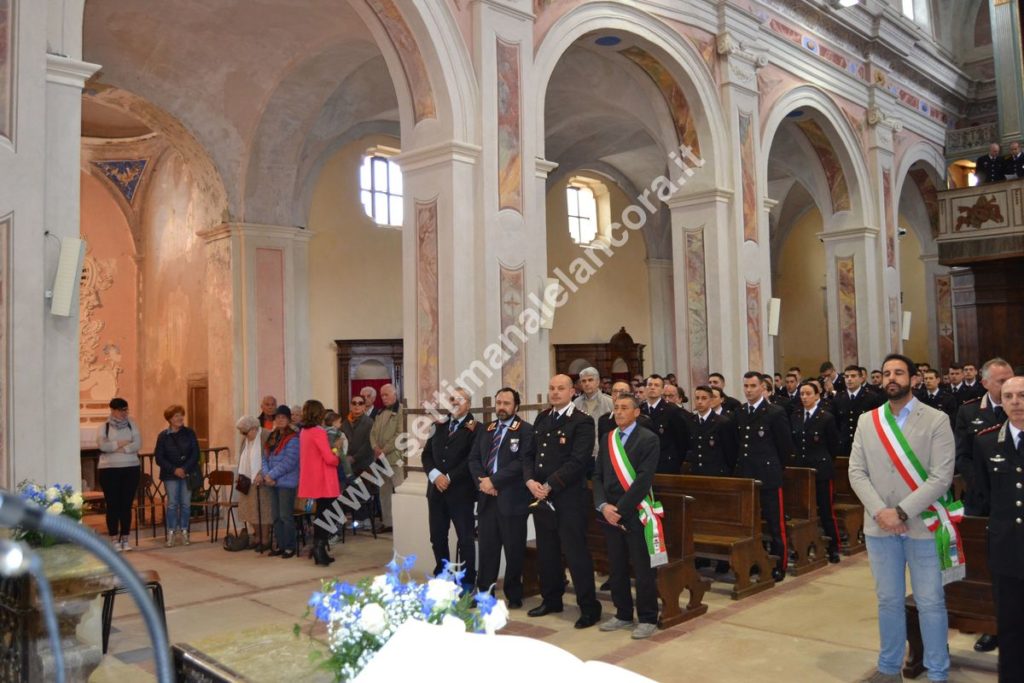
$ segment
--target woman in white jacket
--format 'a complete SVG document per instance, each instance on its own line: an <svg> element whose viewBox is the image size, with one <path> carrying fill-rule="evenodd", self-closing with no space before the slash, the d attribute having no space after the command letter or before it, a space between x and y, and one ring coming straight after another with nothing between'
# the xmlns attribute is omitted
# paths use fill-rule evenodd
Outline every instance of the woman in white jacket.
<svg viewBox="0 0 1024 683"><path fill-rule="evenodd" d="M262 452L261 425L255 417L243 416L236 424L236 428L243 437L239 451L238 478L246 477L249 481L248 493L244 493L236 488L239 519L250 527L250 540L255 539L255 550L261 552L269 548L269 526L271 518L269 487L257 486L255 482L262 466Z"/></svg>
<svg viewBox="0 0 1024 683"><path fill-rule="evenodd" d="M138 456L142 443L140 430L134 420L128 416L128 402L122 398L114 398L109 402L110 416L98 432L97 445L101 453L98 464L98 480L104 495L106 510L106 521L111 543L117 551L132 550L129 540L132 520L132 506L139 483L140 473L140 464Z"/></svg>

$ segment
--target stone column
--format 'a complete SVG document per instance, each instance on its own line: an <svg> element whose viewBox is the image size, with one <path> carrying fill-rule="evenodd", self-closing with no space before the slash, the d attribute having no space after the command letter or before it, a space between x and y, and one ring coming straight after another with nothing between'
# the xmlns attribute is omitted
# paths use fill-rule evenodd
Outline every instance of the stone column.
<svg viewBox="0 0 1024 683"><path fill-rule="evenodd" d="M282 404L300 402L310 398L309 347L301 331L309 329L308 292L308 242L312 233L293 226L275 226L246 223L226 223L200 233L207 243L207 279L208 351L211 361L209 375L210 444L234 446L235 436L233 425L241 414L258 415L261 396L273 393Z"/></svg>
<svg viewBox="0 0 1024 683"><path fill-rule="evenodd" d="M826 304L828 312L828 344L832 361L842 366L855 362L863 366L876 365L887 352L876 330L879 317L878 312L872 310L871 302L877 297L881 275L877 258L879 230L873 226L820 232L817 236L824 242L826 265Z"/></svg>
<svg viewBox="0 0 1024 683"><path fill-rule="evenodd" d="M1021 139L1024 134L1024 70L1022 68L1022 43L1020 27L1020 8L1018 3L1004 0L988 0L989 6L997 99L999 130L1001 140L1005 143Z"/></svg>
<svg viewBox="0 0 1024 683"><path fill-rule="evenodd" d="M950 268L939 264L937 252L928 254L922 254L919 258L925 267L925 280L924 284L926 299L927 331L929 342L929 357L934 363L938 363L941 368L946 368L949 361L953 360L950 349L942 349L940 345L940 339L953 333L952 329L943 329L939 316L936 283L936 277L948 275Z"/></svg>
<svg viewBox="0 0 1024 683"><path fill-rule="evenodd" d="M863 364L880 362L887 353L902 350L902 305L899 265L899 242L897 238L896 171L894 160L894 134L902 129L902 122L890 115L896 106L893 95L878 87L872 87L870 97L871 104L867 113L867 131L868 147L867 164L870 181L869 194L877 199L871 203L876 215L868 217L868 223L880 227L873 260L877 263L878 278L868 282L866 318L858 317L869 334L869 344L861 354L867 362Z"/></svg>
<svg viewBox="0 0 1024 683"><path fill-rule="evenodd" d="M650 370L661 374L676 373L678 381L683 381L677 368L675 333L675 316L673 275L674 267L672 259L646 258L650 299L651 331L652 337L651 341Z"/></svg>

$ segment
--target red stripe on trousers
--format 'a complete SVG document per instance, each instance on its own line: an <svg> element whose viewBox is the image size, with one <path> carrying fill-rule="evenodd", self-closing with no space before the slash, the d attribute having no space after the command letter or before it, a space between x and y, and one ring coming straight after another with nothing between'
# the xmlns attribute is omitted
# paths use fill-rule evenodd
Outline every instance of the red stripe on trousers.
<svg viewBox="0 0 1024 683"><path fill-rule="evenodd" d="M839 532L837 519L835 514L834 501L834 481L829 479L830 509L834 529L835 537L835 546L838 548L841 542Z"/></svg>
<svg viewBox="0 0 1024 683"><path fill-rule="evenodd" d="M783 490L780 486L778 490L779 504L779 519L781 531L782 546L782 557L781 562L784 570L788 565L788 544L787 540L784 510Z"/></svg>

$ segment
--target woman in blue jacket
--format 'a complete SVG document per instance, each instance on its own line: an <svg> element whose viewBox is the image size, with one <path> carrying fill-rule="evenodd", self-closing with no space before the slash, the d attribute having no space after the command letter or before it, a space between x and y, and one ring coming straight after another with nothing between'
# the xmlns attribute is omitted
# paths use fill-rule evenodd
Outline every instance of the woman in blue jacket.
<svg viewBox="0 0 1024 683"><path fill-rule="evenodd" d="M296 554L296 533L293 516L296 493L299 481L299 436L291 427L292 414L288 405L280 405L275 413L274 428L267 439L264 450L262 470L256 479L258 484L271 487L271 515L273 527L273 535L277 546L268 555L290 558Z"/></svg>
<svg viewBox="0 0 1024 683"><path fill-rule="evenodd" d="M166 547L173 547L176 533L181 535L183 545L189 545L190 511L190 491L188 483L189 474L197 470L200 456L196 433L184 424L185 410L181 405L173 405L164 410L164 416L170 426L158 435L154 453L155 459L160 468L159 478L163 482L167 497L166 522L168 528Z"/></svg>

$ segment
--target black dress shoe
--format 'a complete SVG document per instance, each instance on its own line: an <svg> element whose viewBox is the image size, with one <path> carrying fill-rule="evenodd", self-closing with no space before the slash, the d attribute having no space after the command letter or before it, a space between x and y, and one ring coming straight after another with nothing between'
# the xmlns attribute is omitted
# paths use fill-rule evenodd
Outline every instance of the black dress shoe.
<svg viewBox="0 0 1024 683"><path fill-rule="evenodd" d="M610 580L605 580L600 586L598 590L603 591L609 591L610 589Z"/></svg>
<svg viewBox="0 0 1024 683"><path fill-rule="evenodd" d="M520 609L524 606L522 600L508 600L508 609Z"/></svg>
<svg viewBox="0 0 1024 683"><path fill-rule="evenodd" d="M996 649L998 646L998 638L996 635L984 634L979 637L974 646L974 650L978 652L989 652Z"/></svg>
<svg viewBox="0 0 1024 683"><path fill-rule="evenodd" d="M574 623L574 628L579 629L588 628L597 624L600 619L600 613L595 613L597 614L583 615Z"/></svg>
<svg viewBox="0 0 1024 683"><path fill-rule="evenodd" d="M279 556L283 554L284 551L279 548L278 549L274 549L269 552L267 556L274 557Z"/></svg>
<svg viewBox="0 0 1024 683"><path fill-rule="evenodd" d="M527 614L530 617L541 617L550 614L563 612L563 606L560 605L556 607L550 606L542 602L540 605L528 611Z"/></svg>
<svg viewBox="0 0 1024 683"><path fill-rule="evenodd" d="M783 581L785 577L785 573L782 569L778 568L774 568L771 573L773 580L778 583Z"/></svg>
<svg viewBox="0 0 1024 683"><path fill-rule="evenodd" d="M293 550L286 550L281 553L280 556L283 559L289 559L295 556L296 552Z"/></svg>
<svg viewBox="0 0 1024 683"><path fill-rule="evenodd" d="M829 563L836 564L840 562L840 554L834 551L829 553L828 558Z"/></svg>

